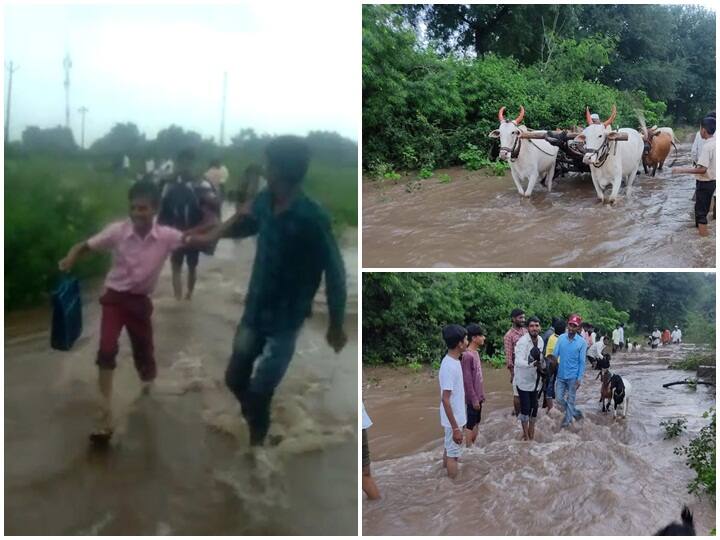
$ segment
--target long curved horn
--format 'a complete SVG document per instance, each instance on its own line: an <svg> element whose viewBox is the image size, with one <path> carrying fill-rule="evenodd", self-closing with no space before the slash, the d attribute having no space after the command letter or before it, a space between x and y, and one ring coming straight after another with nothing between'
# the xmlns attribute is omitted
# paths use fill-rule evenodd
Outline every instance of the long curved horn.
<svg viewBox="0 0 720 540"><path fill-rule="evenodd" d="M610 118L603 122L603 125L606 127L610 126L615 119L617 113L616 106L617 105L613 104Z"/></svg>
<svg viewBox="0 0 720 540"><path fill-rule="evenodd" d="M498 118L500 122L504 122L505 121L504 114L505 108L504 106L499 109Z"/></svg>
<svg viewBox="0 0 720 540"><path fill-rule="evenodd" d="M524 107L521 104L519 116L514 120L515 125L519 125L524 117L525 111Z"/></svg>
<svg viewBox="0 0 720 540"><path fill-rule="evenodd" d="M588 125L588 126L593 124L591 116L589 109L590 108L586 106L586 121Z"/></svg>

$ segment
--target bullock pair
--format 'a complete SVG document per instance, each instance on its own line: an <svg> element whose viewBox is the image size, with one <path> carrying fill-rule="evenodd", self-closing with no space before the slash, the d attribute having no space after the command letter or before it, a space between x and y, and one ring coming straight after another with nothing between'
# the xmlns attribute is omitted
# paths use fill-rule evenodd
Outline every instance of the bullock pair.
<svg viewBox="0 0 720 540"><path fill-rule="evenodd" d="M586 118L588 125L573 141L583 155L583 163L590 166L592 180L599 202L615 202L624 178L629 193L641 162L644 146L642 136L635 130L627 127L614 131L611 125L618 113L614 104L611 116L603 122L594 123L589 111L586 107ZM507 120L504 116L505 107L500 108L498 116L501 125L488 136L500 139L500 151L499 158L509 162L512 176L519 193L527 197L531 195L537 180L543 180L551 192L558 149L545 140L532 138L531 131L525 126L521 124L525 111L522 105L519 116L513 120ZM522 180L528 180L527 190L522 190ZM605 189L611 185L612 189L608 198L605 194Z"/></svg>

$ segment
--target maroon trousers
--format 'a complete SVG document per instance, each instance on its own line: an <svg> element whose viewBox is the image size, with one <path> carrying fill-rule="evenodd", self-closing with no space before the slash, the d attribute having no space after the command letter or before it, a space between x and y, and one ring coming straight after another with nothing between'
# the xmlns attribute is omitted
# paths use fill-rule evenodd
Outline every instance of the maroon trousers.
<svg viewBox="0 0 720 540"><path fill-rule="evenodd" d="M152 381L156 375L151 317L153 309L152 302L147 295L135 294L107 289L100 299L102 310L100 344L96 364L103 369L114 369L116 365L116 358L118 351L118 342L121 331L125 326L130 339L135 366L142 381Z"/></svg>

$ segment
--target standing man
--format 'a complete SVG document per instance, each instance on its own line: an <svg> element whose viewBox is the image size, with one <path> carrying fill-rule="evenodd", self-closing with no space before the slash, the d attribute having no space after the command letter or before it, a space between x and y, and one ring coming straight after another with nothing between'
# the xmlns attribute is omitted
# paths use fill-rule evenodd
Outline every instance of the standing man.
<svg viewBox="0 0 720 540"><path fill-rule="evenodd" d="M620 324L617 324L615 329L613 330L612 335L612 352L614 355L617 351L620 345Z"/></svg>
<svg viewBox="0 0 720 540"><path fill-rule="evenodd" d="M450 478L456 478L458 471L458 460L462 454L463 430L466 423L466 411L463 376L460 358L467 348L468 342L466 329L460 325L452 324L443 328L442 335L448 350L442 361L438 376L441 393L440 412L441 424L444 430L444 445L443 464Z"/></svg>
<svg viewBox="0 0 720 540"><path fill-rule="evenodd" d="M651 335L651 349L655 349L659 346L661 337L661 333L658 328L657 325Z"/></svg>
<svg viewBox="0 0 720 540"><path fill-rule="evenodd" d="M553 407L553 402L555 398L555 390L558 367L560 359L555 352L555 346L559 337L565 333L566 329L566 322L558 317L553 324L553 332L549 337L547 343L545 343L545 355L547 360L548 372L545 393L545 401L544 406L546 405L549 412Z"/></svg>
<svg viewBox="0 0 720 540"><path fill-rule="evenodd" d="M510 382L513 388L513 405L514 415L517 416L520 411L520 401L516 386L513 384L514 374L514 356L515 346L520 338L528 332L525 326L525 314L523 310L519 308L514 308L510 314L512 325L505 335L503 341L506 359L506 366L510 373Z"/></svg>
<svg viewBox="0 0 720 540"><path fill-rule="evenodd" d="M226 183L229 177L229 172L226 166L217 158L210 160L208 169L204 174L204 179L210 182L221 200L223 200L225 196L226 188L225 190Z"/></svg>
<svg viewBox="0 0 720 540"><path fill-rule="evenodd" d="M467 350L463 353L461 358L467 415L467 421L465 429L465 436L466 446L469 447L473 445L478 435L479 423L481 419L482 404L485 400L481 362L479 351L484 345L486 337L486 330L477 324L472 323L466 327L469 342Z"/></svg>
<svg viewBox="0 0 720 540"><path fill-rule="evenodd" d="M523 440L534 440L534 431L538 408L538 390L542 390L542 380L539 374L539 369L542 357L543 341L539 335L540 329L540 320L536 317L532 317L528 320L527 333L518 340L515 349L515 377L514 386L517 388L521 405L521 411L518 417L522 426Z"/></svg>
<svg viewBox="0 0 720 540"><path fill-rule="evenodd" d="M621 323L618 328L619 332L619 348L621 351L625 348L624 329L624 325L625 324Z"/></svg>
<svg viewBox="0 0 720 540"><path fill-rule="evenodd" d="M555 356L562 359L559 365L558 370L556 391L557 401L565 410L564 420L561 425L562 428L568 427L573 419L583 419L582 412L575 407L576 390L580 387L585 368L585 361L587 345L578 333L582 322L580 315L574 314L569 317L567 325L567 333L559 337L553 351Z"/></svg>

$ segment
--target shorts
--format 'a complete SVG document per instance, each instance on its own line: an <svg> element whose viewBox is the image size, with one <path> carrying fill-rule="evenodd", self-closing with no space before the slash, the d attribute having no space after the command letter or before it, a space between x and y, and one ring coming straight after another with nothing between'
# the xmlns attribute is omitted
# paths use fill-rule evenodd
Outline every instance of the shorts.
<svg viewBox="0 0 720 540"><path fill-rule="evenodd" d="M449 427L444 427L445 432L444 443L444 448L446 452L447 457L452 458L457 458L461 457L463 450L462 443L458 444L453 441L453 428Z"/></svg>
<svg viewBox="0 0 720 540"><path fill-rule="evenodd" d="M469 430L473 430L476 425L480 423L481 417L482 407L482 403L480 403L480 410L475 410L471 404L467 404L467 422L465 428Z"/></svg>
<svg viewBox="0 0 720 540"><path fill-rule="evenodd" d="M180 248L171 253L170 257L172 265L176 267L182 266L184 260L186 260L188 267L193 268L197 267L199 259L199 251L195 249L185 248Z"/></svg>
<svg viewBox="0 0 720 540"><path fill-rule="evenodd" d="M368 440L367 433L367 429L362 429L362 467L364 468L370 466L371 461L370 458Z"/></svg>

